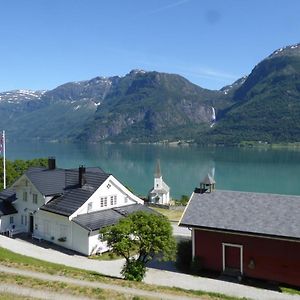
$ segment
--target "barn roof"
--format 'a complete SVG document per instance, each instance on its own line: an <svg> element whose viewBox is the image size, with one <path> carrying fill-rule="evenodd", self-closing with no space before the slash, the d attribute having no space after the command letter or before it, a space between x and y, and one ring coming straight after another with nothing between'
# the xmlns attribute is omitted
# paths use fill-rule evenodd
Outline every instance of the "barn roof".
<svg viewBox="0 0 300 300"><path fill-rule="evenodd" d="M193 193L190 201L180 221L180 226L196 227L206 229L245 233L259 235L285 238L300 239L300 196L269 194L219 190L214 192L201 194L199 193Z"/></svg>
<svg viewBox="0 0 300 300"><path fill-rule="evenodd" d="M139 204L132 204L130 205L98 211L80 215L79 215L71 220L86 229L94 231L104 227L116 224L120 219L132 213L139 211L143 211L151 213L155 213L156 212L146 206Z"/></svg>

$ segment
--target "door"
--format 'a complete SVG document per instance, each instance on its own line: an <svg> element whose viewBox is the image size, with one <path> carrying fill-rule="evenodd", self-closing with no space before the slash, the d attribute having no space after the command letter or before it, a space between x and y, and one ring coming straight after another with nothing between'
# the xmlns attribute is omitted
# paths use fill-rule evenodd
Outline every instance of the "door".
<svg viewBox="0 0 300 300"><path fill-rule="evenodd" d="M33 215L30 215L29 218L29 232L32 233L33 233L33 229L34 223Z"/></svg>
<svg viewBox="0 0 300 300"><path fill-rule="evenodd" d="M223 271L231 273L238 273L242 274L243 272L243 268L242 264L243 258L242 260L243 251L243 247L242 245L228 244L224 244L223 242Z"/></svg>

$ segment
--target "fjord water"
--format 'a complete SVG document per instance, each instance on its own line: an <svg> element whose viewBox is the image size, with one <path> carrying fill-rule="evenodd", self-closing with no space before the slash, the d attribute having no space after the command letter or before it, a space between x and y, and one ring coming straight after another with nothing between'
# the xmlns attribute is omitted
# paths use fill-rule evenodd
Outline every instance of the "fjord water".
<svg viewBox="0 0 300 300"><path fill-rule="evenodd" d="M209 148L192 146L188 147L177 147L157 145L113 144L80 144L32 143L7 143L7 158L12 160L17 159L28 159L52 156L56 157L58 167L67 168L75 168L80 165L101 167L105 171L114 175L125 185L129 187L136 193L145 196L152 187L156 160L160 159L162 173L165 181L171 188L171 197L178 198L184 194L189 195L207 173L214 174L217 189L300 195L300 151L281 149L276 150L268 149L242 148Z"/></svg>

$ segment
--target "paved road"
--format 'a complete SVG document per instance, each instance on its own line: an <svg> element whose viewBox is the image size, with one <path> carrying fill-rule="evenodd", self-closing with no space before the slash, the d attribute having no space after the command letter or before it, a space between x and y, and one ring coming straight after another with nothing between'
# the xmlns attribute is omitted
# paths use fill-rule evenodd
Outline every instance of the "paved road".
<svg viewBox="0 0 300 300"><path fill-rule="evenodd" d="M190 238L191 236L191 232L188 228L184 227L179 227L177 224L177 222L172 222L173 231L173 235L176 236L187 237L185 238L189 237Z"/></svg>
<svg viewBox="0 0 300 300"><path fill-rule="evenodd" d="M144 281L147 283L172 287L172 286L187 289L200 290L213 292L217 292L238 297L246 297L251 299L282 300L300 300L300 296L289 295L267 290L260 289L233 283L188 275L175 272L165 271L157 269L149 268ZM22 240L12 239L2 236L0 236L0 246L8 249L14 252L52 262L83 269L95 271L105 275L119 277L121 277L120 272L124 260L102 261L91 260L83 256L63 253L50 248L41 247Z"/></svg>

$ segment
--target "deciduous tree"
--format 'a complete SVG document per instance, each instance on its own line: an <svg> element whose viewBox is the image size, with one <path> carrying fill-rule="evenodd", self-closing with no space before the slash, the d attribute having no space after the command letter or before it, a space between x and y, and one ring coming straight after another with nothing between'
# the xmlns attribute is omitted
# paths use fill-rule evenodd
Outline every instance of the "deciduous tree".
<svg viewBox="0 0 300 300"><path fill-rule="evenodd" d="M172 227L168 220L163 216L158 214L142 212L136 212L120 220L119 223L113 226L107 227L101 230L103 240L107 241L109 247L111 247L113 252L124 257L126 261L123 268L122 273L126 279L130 280L141 281L146 273L146 264L152 260L155 254L159 259L166 260L173 260L176 252L176 243L172 233Z"/></svg>

